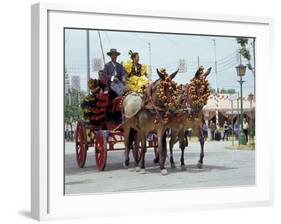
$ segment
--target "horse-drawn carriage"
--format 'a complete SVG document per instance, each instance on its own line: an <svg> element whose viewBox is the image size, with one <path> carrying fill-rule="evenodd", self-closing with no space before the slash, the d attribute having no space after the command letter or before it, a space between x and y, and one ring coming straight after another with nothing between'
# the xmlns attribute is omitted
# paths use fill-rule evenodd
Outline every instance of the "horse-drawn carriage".
<svg viewBox="0 0 281 224"><path fill-rule="evenodd" d="M123 97L116 97L110 104L108 107L110 109L109 113L103 121L98 125L94 125L92 121L86 120L78 120L76 129L75 134L75 141L76 157L77 165L82 169L85 165L88 150L92 147L94 148L95 156L96 166L99 171L103 171L105 169L107 160L107 155L109 151L124 150L124 136L122 124L121 119L121 111L120 104ZM148 141L148 147L153 148L156 152L157 148L157 140L154 134ZM139 155L138 156L139 150L133 150L134 159L138 159ZM109 97L105 95L104 97ZM114 119L111 118L114 117Z"/></svg>
<svg viewBox="0 0 281 224"><path fill-rule="evenodd" d="M199 68L191 82L182 87L172 80L176 75L178 71L169 75L165 72L161 72L157 71L159 79L147 86L147 98L131 95L126 95L112 99L107 91L100 91L95 97L91 96L83 102L84 116L90 121L78 121L75 136L76 157L78 166L82 168L85 164L88 149L94 146L96 163L97 168L101 171L105 169L108 151L119 150L125 150L125 157L124 166L128 168L129 162L129 152L132 149L136 167L140 168L141 172L145 174L145 155L147 147L154 148L155 156L154 162L158 162L162 174L166 176L165 162L167 154L166 133L166 129L171 129L170 152L170 158L171 166L175 168L172 152L173 145L178 141L181 149L181 166L185 168L184 157L184 150L186 145L184 137L185 131L195 117L199 118L199 121L205 121L202 117L202 108L206 103L210 93L208 86L207 75L211 72L211 67L205 73L204 70ZM201 151L198 166L202 168L204 153L204 137L199 133L199 141L201 145ZM123 147L118 143L125 143ZM148 141L148 136L152 136ZM190 107L187 111L187 107Z"/></svg>

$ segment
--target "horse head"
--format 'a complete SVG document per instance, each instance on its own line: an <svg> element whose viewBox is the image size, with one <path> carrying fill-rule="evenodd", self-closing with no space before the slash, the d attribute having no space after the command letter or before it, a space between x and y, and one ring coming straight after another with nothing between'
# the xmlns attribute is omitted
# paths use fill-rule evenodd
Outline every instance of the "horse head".
<svg viewBox="0 0 281 224"><path fill-rule="evenodd" d="M204 67L200 66L191 80L191 81L188 85L187 91L187 95L190 106L192 110L192 112L197 113L203 109L203 108L207 103L208 98L210 94L209 83L207 79L207 77L211 72L212 68L211 67L206 70L208 71L204 71Z"/></svg>
<svg viewBox="0 0 281 224"><path fill-rule="evenodd" d="M156 106L162 108L166 111L175 111L178 106L178 102L177 99L179 94L180 88L177 84L177 83L173 81L179 70L178 70L174 72L169 75L166 71L164 68L160 72L157 68L157 73L159 77L159 79L154 82L153 85L152 90L153 88L152 94L152 98Z"/></svg>

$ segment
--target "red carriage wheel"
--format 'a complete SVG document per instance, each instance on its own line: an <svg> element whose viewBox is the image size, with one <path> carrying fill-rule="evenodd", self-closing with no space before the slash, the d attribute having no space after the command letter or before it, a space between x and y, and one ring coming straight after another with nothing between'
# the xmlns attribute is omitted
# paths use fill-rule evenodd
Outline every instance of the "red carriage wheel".
<svg viewBox="0 0 281 224"><path fill-rule="evenodd" d="M83 121L78 121L77 124L77 126L75 134L75 138L76 156L76 160L79 167L82 168L84 167L86 160L88 147L85 126Z"/></svg>
<svg viewBox="0 0 281 224"><path fill-rule="evenodd" d="M99 131L97 134L96 139L95 149L95 153L96 165L99 171L103 171L105 169L107 157L107 145L106 138L103 133L103 131Z"/></svg>

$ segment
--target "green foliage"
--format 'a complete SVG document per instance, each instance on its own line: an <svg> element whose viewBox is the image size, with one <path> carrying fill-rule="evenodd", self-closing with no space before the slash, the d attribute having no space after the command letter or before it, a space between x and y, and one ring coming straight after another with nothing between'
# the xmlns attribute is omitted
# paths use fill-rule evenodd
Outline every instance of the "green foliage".
<svg viewBox="0 0 281 224"><path fill-rule="evenodd" d="M235 89L226 89L222 88L220 92L220 93L225 94L234 94L235 93Z"/></svg>
<svg viewBox="0 0 281 224"><path fill-rule="evenodd" d="M253 68L251 64L249 63L248 62L247 66L249 70L253 71Z"/></svg>
<svg viewBox="0 0 281 224"><path fill-rule="evenodd" d="M242 47L239 51L239 52L243 57L249 61L250 61L251 58L250 51L244 47Z"/></svg>
<svg viewBox="0 0 281 224"><path fill-rule="evenodd" d="M211 87L210 87L209 86L210 90L211 93L215 93L216 91L216 89Z"/></svg>
<svg viewBox="0 0 281 224"><path fill-rule="evenodd" d="M246 46L248 43L248 38L241 37L237 37L239 38L236 38L238 44L242 47L246 47Z"/></svg>
<svg viewBox="0 0 281 224"><path fill-rule="evenodd" d="M247 66L248 69L253 72L254 75L254 70L253 66L252 66L250 61L251 59L251 54L247 47L249 42L249 39L247 38L239 37L235 39L240 46L239 53L240 53L242 57L246 59L248 61Z"/></svg>
<svg viewBox="0 0 281 224"><path fill-rule="evenodd" d="M64 120L66 124L71 124L71 122L75 121L82 118L82 112L80 108L80 104L81 104L85 96L85 92L82 92L75 89L71 89L68 93L66 92L65 91L65 98L64 113Z"/></svg>

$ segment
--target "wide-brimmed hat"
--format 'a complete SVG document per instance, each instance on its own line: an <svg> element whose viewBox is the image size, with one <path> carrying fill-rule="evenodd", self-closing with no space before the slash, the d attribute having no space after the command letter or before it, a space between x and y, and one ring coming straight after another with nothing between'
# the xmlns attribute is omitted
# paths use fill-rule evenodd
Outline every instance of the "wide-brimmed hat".
<svg viewBox="0 0 281 224"><path fill-rule="evenodd" d="M111 48L109 52L107 52L107 56L108 54L109 56L113 54L116 54L117 56L120 55L120 52L117 51L117 49L113 48L112 49Z"/></svg>

